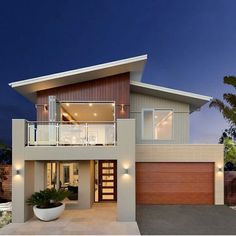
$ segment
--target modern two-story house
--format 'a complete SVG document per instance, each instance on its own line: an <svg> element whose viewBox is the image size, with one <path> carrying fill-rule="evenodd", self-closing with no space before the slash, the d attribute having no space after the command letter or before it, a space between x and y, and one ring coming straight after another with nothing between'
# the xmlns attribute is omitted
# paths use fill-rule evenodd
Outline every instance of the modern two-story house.
<svg viewBox="0 0 236 236"><path fill-rule="evenodd" d="M153 85L141 82L147 55L136 57L30 79L10 83L11 87L35 104L37 121L29 121L15 118L12 122L13 166L12 184L13 222L24 222L32 216L32 209L26 205L25 200L35 191L51 187L68 189L74 193L68 201L73 201L78 209L90 208L94 202L117 202L117 221L135 221L136 204L224 204L223 187L223 146L216 144L189 144L189 115L198 110L212 98L210 97Z"/></svg>

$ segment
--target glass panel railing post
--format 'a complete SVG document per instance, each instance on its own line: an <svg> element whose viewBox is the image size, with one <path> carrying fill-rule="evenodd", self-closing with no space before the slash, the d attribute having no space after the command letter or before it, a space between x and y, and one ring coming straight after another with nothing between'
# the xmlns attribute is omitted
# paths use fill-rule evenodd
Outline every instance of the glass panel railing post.
<svg viewBox="0 0 236 236"><path fill-rule="evenodd" d="M33 124L34 135L33 136L35 145L37 145L37 125L38 124L34 123Z"/></svg>
<svg viewBox="0 0 236 236"><path fill-rule="evenodd" d="M86 146L88 146L88 123L86 123L85 126L86 130L85 134L86 138L85 136L86 140Z"/></svg>
<svg viewBox="0 0 236 236"><path fill-rule="evenodd" d="M114 145L116 144L116 124L114 122L113 126L114 134L113 132Z"/></svg>
<svg viewBox="0 0 236 236"><path fill-rule="evenodd" d="M30 146L30 123L27 122L28 135L27 133L28 136L27 137L27 145Z"/></svg>
<svg viewBox="0 0 236 236"><path fill-rule="evenodd" d="M56 146L60 145L59 144L59 125L57 121L56 126Z"/></svg>

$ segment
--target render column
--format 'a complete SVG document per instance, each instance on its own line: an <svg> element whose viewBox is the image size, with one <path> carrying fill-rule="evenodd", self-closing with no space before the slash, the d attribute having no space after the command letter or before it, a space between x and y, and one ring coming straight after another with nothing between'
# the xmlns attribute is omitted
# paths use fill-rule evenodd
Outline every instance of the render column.
<svg viewBox="0 0 236 236"><path fill-rule="evenodd" d="M25 202L28 197L33 193L34 189L34 161L29 161L25 162L25 155L26 131L26 124L25 120L19 119L13 119L12 122L12 223L22 223L29 219L32 215L32 207L27 206ZM17 169L19 172L19 174L16 173Z"/></svg>
<svg viewBox="0 0 236 236"><path fill-rule="evenodd" d="M92 161L88 160L90 161L79 161L79 188L78 195L79 202L78 200L78 205L80 209L86 209L91 208L93 201L93 197L94 193L93 191L94 187L93 182L93 173L94 169L92 167Z"/></svg>
<svg viewBox="0 0 236 236"><path fill-rule="evenodd" d="M136 221L136 205L135 182L135 119L117 119L117 143L119 156L117 158L117 217L119 221ZM125 169L127 169L127 174Z"/></svg>

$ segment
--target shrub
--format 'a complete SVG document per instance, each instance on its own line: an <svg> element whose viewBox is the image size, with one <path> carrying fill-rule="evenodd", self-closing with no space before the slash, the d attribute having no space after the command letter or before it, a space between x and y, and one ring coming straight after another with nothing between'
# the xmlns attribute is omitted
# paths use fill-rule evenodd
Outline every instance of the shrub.
<svg viewBox="0 0 236 236"><path fill-rule="evenodd" d="M12 217L12 216L11 212L6 211L2 211L4 212L1 212L0 221L0 228L1 228L6 225L10 223L11 223Z"/></svg>
<svg viewBox="0 0 236 236"><path fill-rule="evenodd" d="M35 206L35 205L39 208L51 208L56 207L61 205L61 201L63 201L69 194L69 192L63 189L56 190L55 188L50 188L52 189L47 188L47 189L39 191L40 192L36 192L25 202L29 205Z"/></svg>

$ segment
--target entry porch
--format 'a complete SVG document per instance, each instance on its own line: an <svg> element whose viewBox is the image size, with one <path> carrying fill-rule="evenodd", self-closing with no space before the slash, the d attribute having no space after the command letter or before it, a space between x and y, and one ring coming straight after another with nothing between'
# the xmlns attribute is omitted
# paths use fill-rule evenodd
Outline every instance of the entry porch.
<svg viewBox="0 0 236 236"><path fill-rule="evenodd" d="M40 221L34 217L28 221L24 223L12 223L6 226L0 230L0 235L43 235L41 234L48 235L108 235L112 234L119 235L139 235L140 233L136 222L118 222L116 214L117 208L116 203L96 203L89 209L79 209L71 208L70 205L67 205L66 209L60 218L55 221L48 222L44 222Z"/></svg>

